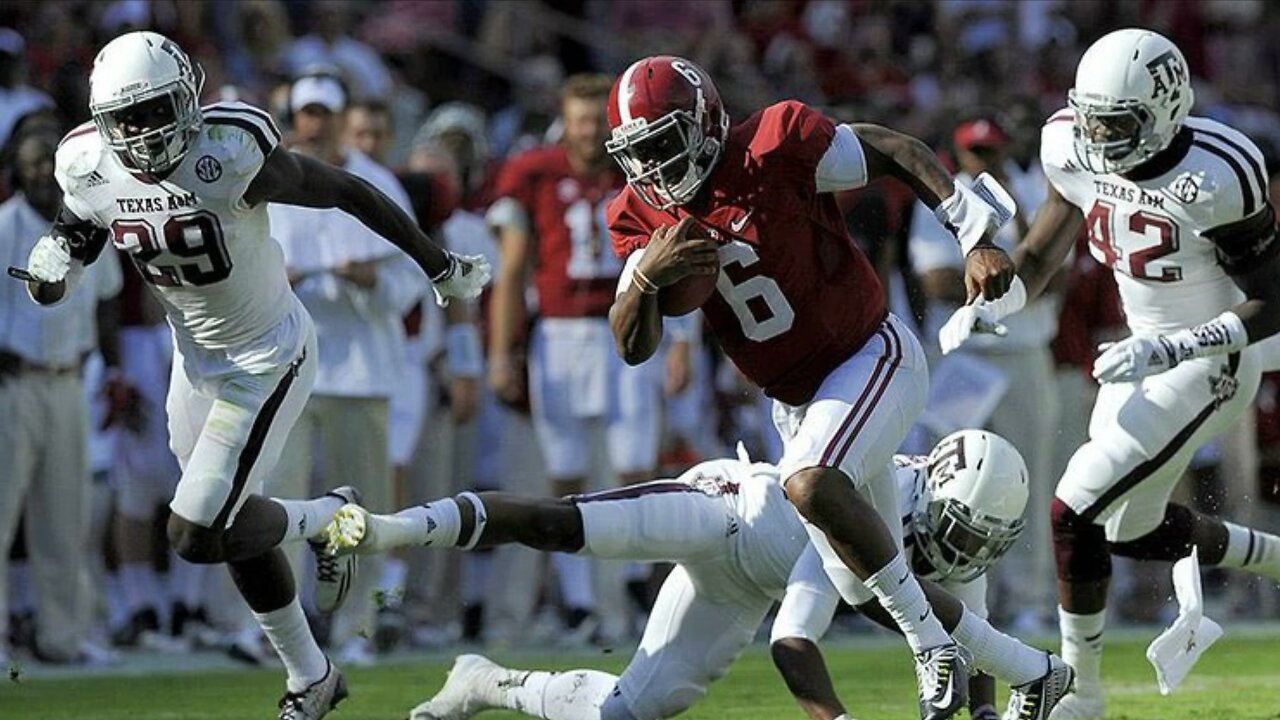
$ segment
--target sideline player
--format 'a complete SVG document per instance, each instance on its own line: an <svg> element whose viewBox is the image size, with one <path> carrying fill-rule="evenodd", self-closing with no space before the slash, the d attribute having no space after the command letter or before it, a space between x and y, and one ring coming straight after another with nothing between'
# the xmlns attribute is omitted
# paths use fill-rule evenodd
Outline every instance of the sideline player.
<svg viewBox="0 0 1280 720"><path fill-rule="evenodd" d="M710 76L689 60L662 55L634 62L616 81L607 106L613 134L606 147L628 175L628 188L609 204L607 219L615 251L626 260L610 318L617 350L631 365L645 361L658 348L663 331L658 292L694 275L715 275L715 289L701 310L732 363L774 400L774 421L785 446L779 469L788 497L800 513L834 584L853 603L865 584L900 625L915 656L922 720L947 719L966 703L966 660L935 616L885 523L892 519L892 457L926 401L928 373L923 349L908 327L885 309L885 294L867 258L853 243L833 194L887 175L904 181L956 236L965 255L966 284L972 297L980 278L993 298L1012 280L1012 261L990 241L1005 218L969 188L954 181L929 148L917 140L873 124L839 125L799 101L778 102L732 127Z"/></svg>
<svg viewBox="0 0 1280 720"><path fill-rule="evenodd" d="M1043 128L1041 160L1050 183L1047 198L1016 255L1019 279L1004 298L958 310L940 332L943 350L954 349L975 330L988 331L1041 292L1084 225L1092 256L1113 270L1132 337L1102 346L1092 373L1102 384L1090 422L1089 441L1076 451L1056 489L1051 511L1057 567L1063 657L1080 673L1077 688L1054 713L1055 720L1102 717L1101 651L1112 554L1143 560L1176 561L1197 547L1202 564L1240 568L1280 581L1280 537L1213 518L1168 500L1197 448L1232 425L1249 408L1261 380L1258 342L1280 330L1280 247L1261 154L1248 138L1222 123L1189 115L1194 96L1186 61L1176 46L1157 32L1126 28L1101 37L1081 58L1069 107L1054 114Z"/></svg>
<svg viewBox="0 0 1280 720"><path fill-rule="evenodd" d="M440 693L414 710L416 720L460 720L486 708L505 707L552 720L654 720L679 714L696 702L751 641L775 599L783 602L774 630L775 657L804 708L821 720L844 716L814 643L823 635L839 600L799 519L784 497L776 466L741 459L702 462L678 478L567 498L530 498L504 493L463 493L389 515L372 515L356 504L343 506L325 532L330 551L369 553L405 546L473 549L507 543L608 558L679 563L660 590L636 655L621 677L590 670L556 673L507 670L477 656L461 656ZM891 532L900 545L904 532L919 549L917 569L941 580L971 580L1007 549L1020 529L1028 482L1022 458L1006 440L982 431L964 431L945 438L928 457L895 457L894 513L903 513ZM1005 717L1020 720L1044 719L1071 679L1061 661L998 632L954 598L925 582L944 624L973 652L976 665L1016 685ZM980 596L985 583L971 583L970 600ZM892 628L895 622L879 611L873 615ZM874 605L874 598L865 591L859 603ZM898 506L897 488L906 502Z"/></svg>
<svg viewBox="0 0 1280 720"><path fill-rule="evenodd" d="M171 507L168 535L177 554L194 563L228 563L236 584L285 664L288 680L278 716L283 720L320 719L346 695L345 681L316 645L298 602L291 571L279 544L314 537L350 493L303 501L280 501L258 495L304 403L314 378L315 339L310 318L289 288L280 248L269 236L267 202L341 208L410 254L433 280L438 297L474 297L488 278L488 265L482 260L455 256L434 245L398 207L363 181L325 163L278 148L280 134L266 112L241 103L198 104L204 74L173 41L153 32L130 32L111 41L97 54L90 77L90 108L94 122L74 129L56 150L55 173L64 194L57 220L31 251L27 270L12 269L40 304L56 303L109 242L130 256L168 313L176 349L167 403L171 446L183 470ZM353 571L318 554L317 606L329 610L341 602Z"/></svg>

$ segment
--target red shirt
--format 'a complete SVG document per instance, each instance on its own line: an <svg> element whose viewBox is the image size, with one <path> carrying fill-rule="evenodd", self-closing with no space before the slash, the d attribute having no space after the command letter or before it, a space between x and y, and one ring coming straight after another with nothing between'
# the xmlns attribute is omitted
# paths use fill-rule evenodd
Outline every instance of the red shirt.
<svg viewBox="0 0 1280 720"><path fill-rule="evenodd" d="M613 168L594 176L578 175L571 167L564 146L555 145L531 150L512 157L499 173L493 196L517 200L528 215L534 242L534 282L538 303L538 315L546 317L605 317L612 302L621 264L608 250L608 240L604 219L604 205L626 184L620 172Z"/></svg>
<svg viewBox="0 0 1280 720"><path fill-rule="evenodd" d="M676 223L684 214L692 215L720 244L721 269L716 292L702 309L723 350L742 372L770 396L794 406L810 401L828 374L852 356L876 330L886 315L884 293L869 261L850 238L833 193L817 193L815 177L817 165L830 146L836 127L829 119L800 102L790 101L770 106L732 128L718 164L693 202L667 211L654 210L628 188L608 205L609 228L615 251L622 257L643 246L656 226Z"/></svg>

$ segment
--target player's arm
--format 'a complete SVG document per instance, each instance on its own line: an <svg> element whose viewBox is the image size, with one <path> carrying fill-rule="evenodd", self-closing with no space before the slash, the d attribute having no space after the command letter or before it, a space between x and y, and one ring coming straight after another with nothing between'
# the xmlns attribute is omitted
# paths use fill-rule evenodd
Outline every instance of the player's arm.
<svg viewBox="0 0 1280 720"><path fill-rule="evenodd" d="M816 643L826 632L839 602L839 594L826 576L821 559L812 545L808 545L793 568L771 632L770 652L774 663L796 701L812 720L847 720L846 711L836 693L823 657Z"/></svg>
<svg viewBox="0 0 1280 720"><path fill-rule="evenodd" d="M526 219L520 223L515 220L515 213L524 214L525 210L512 198L503 198L489 211L490 218L500 218L501 222L489 221L494 226L499 252L499 271L494 281L489 308L489 384L498 397L507 403L518 402L523 392L523 367L515 358L516 341L526 321L525 292L531 259L531 249L534 241Z"/></svg>
<svg viewBox="0 0 1280 720"><path fill-rule="evenodd" d="M391 242L411 257L426 273L442 296L476 297L488 279L488 264L480 258L460 258L433 242L407 213L393 201L366 181L341 169L310 157L277 147L270 154L244 194L244 201L252 206L265 201L314 208L335 208L350 214L371 230Z"/></svg>
<svg viewBox="0 0 1280 720"><path fill-rule="evenodd" d="M59 209L49 233L39 239L29 255L26 268L9 267L9 276L26 282L29 294L37 302L43 305L51 305L62 301L78 281L86 266L92 264L99 256L108 239L108 231L91 222L78 218L63 204Z"/></svg>
<svg viewBox="0 0 1280 720"><path fill-rule="evenodd" d="M1093 376L1101 382L1129 382L1166 371L1186 360L1235 353L1280 331L1280 238L1277 233L1275 213L1270 204L1264 203L1263 207L1248 217L1205 231L1203 235L1217 246L1219 262L1243 291L1247 299L1206 322L1171 333L1153 335L1136 335L1115 343L1104 344L1093 368Z"/></svg>
<svg viewBox="0 0 1280 720"><path fill-rule="evenodd" d="M659 291L691 275L712 275L719 271L719 261L715 242L708 237L689 237L689 230L693 223L692 217L686 216L675 225L659 227L653 232L647 245L628 256L614 302L610 309L609 320L617 351L629 365L639 365L655 353L663 337L663 323L658 301Z"/></svg>
<svg viewBox="0 0 1280 720"><path fill-rule="evenodd" d="M1084 223L1083 214L1049 183L1047 187L1046 196L1025 236L1015 249L1013 256L1016 269L1016 279L1005 294L992 301L982 300L957 309L938 333L942 354L948 354L960 346L975 332L1004 334L1002 319L1019 311L1031 300L1043 293L1060 269Z"/></svg>
<svg viewBox="0 0 1280 720"><path fill-rule="evenodd" d="M999 297L1007 291L1014 275L1013 264L1006 254L991 242L1001 225L997 211L969 188L956 181L930 148L914 137L874 124L859 123L846 126L855 134L863 156L867 181L882 177L893 177L907 184L919 198L957 238L965 259L965 280L969 299L981 294L988 300ZM832 149L837 150L842 130L838 128Z"/></svg>

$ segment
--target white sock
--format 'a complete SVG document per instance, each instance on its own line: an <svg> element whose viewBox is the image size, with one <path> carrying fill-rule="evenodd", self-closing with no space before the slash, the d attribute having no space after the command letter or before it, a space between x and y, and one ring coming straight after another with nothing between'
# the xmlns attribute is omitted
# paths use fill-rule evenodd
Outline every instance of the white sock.
<svg viewBox="0 0 1280 720"><path fill-rule="evenodd" d="M882 606L894 619L904 634L914 654L948 644L952 641L933 611L917 580L908 568L900 551L889 563L866 579L865 584L878 598Z"/></svg>
<svg viewBox="0 0 1280 720"><path fill-rule="evenodd" d="M566 553L553 553L552 562L559 577L559 585L564 605L569 608L579 608L589 610L594 610L596 603L591 581L591 558L586 556Z"/></svg>
<svg viewBox="0 0 1280 720"><path fill-rule="evenodd" d="M280 544L302 540L308 540L320 534L332 518L333 514L347 502L343 499L333 495L327 495L308 500L285 500L272 498L285 509L288 519L285 534Z"/></svg>
<svg viewBox="0 0 1280 720"><path fill-rule="evenodd" d="M282 608L264 613L253 612L254 616L282 660L288 675L287 686L291 692L300 692L310 685L322 679L327 671L328 662L312 635L299 601L296 595L291 602Z"/></svg>
<svg viewBox="0 0 1280 720"><path fill-rule="evenodd" d="M1059 621L1062 640L1062 659L1076 671L1077 692L1083 695L1096 695L1101 693L1102 636L1105 624L1105 610L1097 613L1084 615L1070 613L1059 607Z"/></svg>
<svg viewBox="0 0 1280 720"><path fill-rule="evenodd" d="M163 597L156 573L149 562L140 561L121 562L119 572L122 588L125 594L127 611L130 616L147 608L160 611L156 601Z"/></svg>
<svg viewBox="0 0 1280 720"><path fill-rule="evenodd" d="M511 681L504 682L496 705L547 720L604 720L600 708L614 691L618 680L614 675L592 670L572 670L567 672L511 671Z"/></svg>
<svg viewBox="0 0 1280 720"><path fill-rule="evenodd" d="M1223 522L1228 532L1228 543L1219 566L1223 567L1244 569L1280 582L1280 537L1268 533L1227 522Z"/></svg>
<svg viewBox="0 0 1280 720"><path fill-rule="evenodd" d="M392 515L377 515L376 550L381 551L404 546L454 547L458 544L461 527L461 516L457 502L452 497L407 508Z"/></svg>
<svg viewBox="0 0 1280 720"><path fill-rule="evenodd" d="M985 620L966 609L952 634L955 640L972 654L976 667L1014 687L1020 686L1044 676L1048 669L1048 660L1044 652L1028 646L1016 639L997 630Z"/></svg>

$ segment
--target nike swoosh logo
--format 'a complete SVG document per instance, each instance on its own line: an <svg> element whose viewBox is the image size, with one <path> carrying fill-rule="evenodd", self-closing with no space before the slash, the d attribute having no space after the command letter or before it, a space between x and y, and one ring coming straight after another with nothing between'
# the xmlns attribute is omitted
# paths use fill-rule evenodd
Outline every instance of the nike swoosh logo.
<svg viewBox="0 0 1280 720"><path fill-rule="evenodd" d="M738 233L742 231L754 210L752 209L747 212L743 215L730 223L730 227L733 232Z"/></svg>
<svg viewBox="0 0 1280 720"><path fill-rule="evenodd" d="M928 616L931 608L926 608L925 610L918 619L919 622L923 622Z"/></svg>
<svg viewBox="0 0 1280 720"><path fill-rule="evenodd" d="M948 708L952 703L952 698L955 687L953 683L948 684L946 692L940 700L932 703L935 708L942 709Z"/></svg>
<svg viewBox="0 0 1280 720"><path fill-rule="evenodd" d="M908 570L902 577L898 579L898 584L900 585L905 583L910 576L910 571Z"/></svg>

